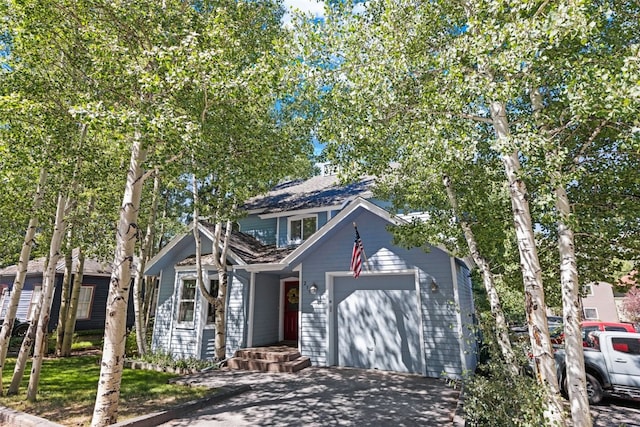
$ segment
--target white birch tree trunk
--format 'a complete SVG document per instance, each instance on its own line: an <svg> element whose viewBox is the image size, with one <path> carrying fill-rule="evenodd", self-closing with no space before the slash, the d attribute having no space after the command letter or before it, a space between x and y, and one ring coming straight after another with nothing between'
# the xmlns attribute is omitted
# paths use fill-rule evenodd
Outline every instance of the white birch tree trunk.
<svg viewBox="0 0 640 427"><path fill-rule="evenodd" d="M145 355L147 352L147 316L149 300L148 295L153 292L147 285L149 282L145 279L144 272L147 262L151 255L155 233L155 224L157 213L157 208L160 186L159 172L157 170L154 175L154 181L152 197L151 209L144 240L141 245L140 250L140 254L136 270L136 276L134 280L134 305L136 336L136 341L139 355Z"/></svg>
<svg viewBox="0 0 640 427"><path fill-rule="evenodd" d="M9 395L13 395L17 394L26 368L28 359L32 353L32 350L35 339L38 326L38 320L40 315L42 304L42 291L35 300L33 309L31 311L32 318L29 327L21 344L21 347L14 367L14 371L11 383L8 392ZM48 257L45 263L45 272L48 264Z"/></svg>
<svg viewBox="0 0 640 427"><path fill-rule="evenodd" d="M199 201L197 182L195 175L192 175L192 192L194 204L193 215L193 232L195 245L196 269L197 284L200 294L204 297L206 301L210 303L215 307L216 305L216 300L206 287L203 279L202 258L201 239L199 231L199 209L198 205ZM215 247L221 245L217 237L212 244ZM215 249L213 251L215 254Z"/></svg>
<svg viewBox="0 0 640 427"><path fill-rule="evenodd" d="M222 241L222 222L217 222L215 228L215 240L213 246L214 259L215 259L219 282L219 290L215 306L216 314L215 323L216 327L215 344L215 349L216 359L220 361L225 359L226 355L226 296L228 284L228 278L226 266L226 259L231 232L231 221L228 220L226 224L224 241ZM220 248L220 242L222 242L222 248Z"/></svg>
<svg viewBox="0 0 640 427"><path fill-rule="evenodd" d="M38 321L31 372L27 393L27 400L32 401L36 400L42 362L45 355L47 344L48 330L51 308L51 304L55 288L55 280L56 268L59 257L66 226L65 221L65 212L68 207L67 203L68 199L63 195L59 195L57 205L54 230L52 236L50 245L49 258L41 292L41 308Z"/></svg>
<svg viewBox="0 0 640 427"><path fill-rule="evenodd" d="M577 265L574 247L574 235L572 229L566 226L562 218L568 218L570 214L568 197L563 187L556 187L556 207L561 218L558 223L558 244L561 262L560 267L560 275L562 292L566 367L566 388L569 398L573 427L592 427L592 420L589 405L586 381L584 358L580 320L581 319Z"/></svg>
<svg viewBox="0 0 640 427"><path fill-rule="evenodd" d="M586 378L580 321L581 317L577 263L575 252L573 230L566 224L571 215L569 200L563 183L560 165L554 165L554 161L560 157L552 150L548 156L549 164L553 166L551 177L552 184L555 189L555 202L558 218L557 228L558 234L558 247L560 259L560 276L563 311L563 317L566 376L566 388L569 399L572 423L576 427L590 427L592 423L586 386ZM534 114L538 119L544 106L541 93L538 89L531 89L530 96ZM543 123L539 123L541 131L546 135L548 127Z"/></svg>
<svg viewBox="0 0 640 427"><path fill-rule="evenodd" d="M152 316L153 305L153 301L155 301L157 289L156 288L157 278L148 275L145 279L145 310L144 325L145 331L148 331L149 327L150 320Z"/></svg>
<svg viewBox="0 0 640 427"><path fill-rule="evenodd" d="M134 318L137 350L139 355L145 355L147 351L146 346L146 329L144 326L144 310L142 293L143 295L144 274L145 262L142 256L137 261L135 277L133 281L133 294ZM144 256L144 249L141 254Z"/></svg>
<svg viewBox="0 0 640 427"><path fill-rule="evenodd" d="M130 163L116 235L116 243L113 269L107 303L103 355L96 399L91 425L95 427L107 426L117 421L120 390L125 353L127 308L131 282L131 272L136 241L139 236L137 220L144 178L142 171L142 165L146 157L146 151L142 148L141 136L137 133L133 142Z"/></svg>
<svg viewBox="0 0 640 427"><path fill-rule="evenodd" d="M72 254L73 250L71 248L65 255L65 268L63 280L61 288L60 309L59 307L58 321L56 331L56 336L57 334L55 353L58 357L62 355L62 347L64 339L65 327L69 307L71 290L72 264L73 259Z"/></svg>
<svg viewBox="0 0 640 427"><path fill-rule="evenodd" d="M489 267L489 264L479 251L475 236L468 222L462 219L459 214L459 209L456 195L450 177L445 176L443 181L449 201L463 231L472 258L479 268L482 275L484 287L487 293L490 305L490 309L495 321L495 333L497 341L508 369L512 375L519 375L519 371L514 352L509 338L508 327L496 288L495 287L493 275Z"/></svg>
<svg viewBox="0 0 640 427"><path fill-rule="evenodd" d="M78 302L83 280L84 262L85 260L84 252L80 246L78 253L77 267L71 292L67 317L65 324L64 336L61 349L61 356L66 357L71 355L72 342L75 329L78 307Z"/></svg>
<svg viewBox="0 0 640 427"><path fill-rule="evenodd" d="M518 175L520 171L520 164L517 152L505 153L508 149L501 147L501 155L509 186L514 222L524 284L525 296L525 309L529 331L533 360L538 379L545 389L547 394L547 409L544 414L550 425L564 426L566 423L563 412L556 371L556 366L549 334L541 270L536 247L528 201L528 196L525 184ZM504 104L493 100L489 106L494 128L499 145L508 143L510 135L508 121Z"/></svg>
<svg viewBox="0 0 640 427"><path fill-rule="evenodd" d="M26 277L27 268L34 240L39 222L38 217L38 212L42 204L44 195L44 187L47 177L47 172L44 168L40 170L39 179L34 197L33 208L31 216L25 235L17 268L17 272L13 285L9 305L7 308L3 324L0 333L0 394L1 396L4 388L2 382L2 375L17 310Z"/></svg>

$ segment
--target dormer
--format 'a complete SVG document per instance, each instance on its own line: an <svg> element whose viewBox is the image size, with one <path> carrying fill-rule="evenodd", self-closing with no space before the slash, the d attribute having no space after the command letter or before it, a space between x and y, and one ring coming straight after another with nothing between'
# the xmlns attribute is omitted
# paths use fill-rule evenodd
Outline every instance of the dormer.
<svg viewBox="0 0 640 427"><path fill-rule="evenodd" d="M295 180L284 182L265 195L255 197L246 202L244 206L247 216L238 221L241 231L250 234L265 244L274 244L278 247L288 247L300 245L357 197L371 198L374 179L370 177L366 177L355 183L342 185L335 173L337 169L327 164L318 164L321 174L305 180Z"/></svg>

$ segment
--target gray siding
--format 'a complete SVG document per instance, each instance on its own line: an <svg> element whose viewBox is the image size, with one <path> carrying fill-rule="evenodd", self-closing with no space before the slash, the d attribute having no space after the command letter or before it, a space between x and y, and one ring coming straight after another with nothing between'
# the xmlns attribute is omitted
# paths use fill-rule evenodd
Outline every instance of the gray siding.
<svg viewBox="0 0 640 427"><path fill-rule="evenodd" d="M176 274L175 263L195 253L195 247L193 236L189 235L176 244L161 271L158 289L158 297L151 345L152 351L161 352L167 352L177 357L199 357L198 340L196 326L201 319L202 305L200 298L196 298L197 304L195 311L196 318L192 327L176 327L177 313L174 309L176 294ZM211 253L211 242L202 235L202 253ZM194 273L181 272L180 275L189 275Z"/></svg>
<svg viewBox="0 0 640 427"><path fill-rule="evenodd" d="M216 329L212 327L206 327L202 332L202 343L201 348L200 359L215 359L215 333Z"/></svg>
<svg viewBox="0 0 640 427"><path fill-rule="evenodd" d="M40 273L37 275L27 275L24 282L17 308L16 315L16 320L22 321L26 321L30 304L35 286L42 286L42 274ZM5 285L8 289L12 289L15 276L5 276L0 280L0 285ZM4 301L4 306L1 307L2 311L0 319L4 319L5 312L9 305L11 297L11 293L7 292Z"/></svg>
<svg viewBox="0 0 640 427"><path fill-rule="evenodd" d="M230 277L228 287L226 336L226 357L232 357L236 350L246 346L246 333L248 309L249 279L244 272L236 272Z"/></svg>
<svg viewBox="0 0 640 427"><path fill-rule="evenodd" d="M374 323L396 321L396 329L377 327L375 332L392 335L399 331L400 341L393 339L389 345L409 346L398 351L394 346L394 357L410 372L420 371L427 376L439 378L443 373L456 378L475 366L475 346L472 327L474 310L468 269L461 263L452 264L451 257L441 249L431 247L429 253L420 248L406 249L392 245L392 236L387 230L389 223L367 209L358 209L333 228L284 271L255 274L252 344L256 346L272 344L278 341L281 332L280 291L282 278L300 276L300 304L299 345L304 356L310 357L313 364L320 367L350 359L348 353L339 353L336 342L350 343L343 330L329 331L329 326L339 325L336 319L329 319L338 311L328 302L327 280L333 280L335 294L336 286L378 284L368 295L380 302L376 308L385 311L375 318L374 310L369 318L375 321L361 323L361 333ZM167 351L178 357L211 358L214 354L215 329L204 325L204 301L199 298L193 325L176 326L175 283L178 275L194 275L181 270L177 275L173 264L194 253L192 235L177 243L163 261L152 344L153 351ZM239 268L230 273L227 293L226 336L226 357L232 357L236 350L247 346L250 299L250 273ZM273 235L280 245L286 244L288 217L267 220L263 225L255 216L241 219L241 231L254 230L256 237ZM355 233L351 223L356 221L368 259L360 279L352 279L349 270ZM406 298L415 298L415 310L399 320L397 306L403 304ZM348 303L346 308L368 308L365 297ZM398 280L389 284L389 293L383 288L384 282L376 272L385 272L385 279ZM318 213L318 224L321 228L328 220L327 213ZM203 240L203 254L210 250L210 243ZM318 290L314 296L309 291L311 284L317 284ZM349 314L344 322L352 322L360 318ZM434 278L439 288L434 292L431 285ZM279 233L276 237L276 226L279 222ZM384 360L379 353L376 361Z"/></svg>
<svg viewBox="0 0 640 427"><path fill-rule="evenodd" d="M422 305L423 336L426 360L425 375L439 378L444 371L456 376L462 373L462 366L459 337L457 333L458 327L457 305L455 299L450 259L448 254L437 248L433 248L427 253L418 248L408 250L391 245L391 236L386 230L388 223L375 215L365 211L358 211L357 215L344 221L345 226L338 230L316 248L312 250L310 255L302 260L302 281L318 284L318 295L312 295L303 290L301 305L302 314L300 346L304 355L311 357L313 365L327 365L327 289L325 281L325 272L348 272L355 233L351 223L356 220L366 254L372 271L396 271L416 268L419 270L420 294ZM431 292L431 277L435 278L439 287L437 292ZM363 274L367 274L367 268L363 267Z"/></svg>
<svg viewBox="0 0 640 427"><path fill-rule="evenodd" d="M169 342L171 335L172 316L175 273L173 267L162 271L159 278L157 302L151 345L152 351L157 352L169 352Z"/></svg>
<svg viewBox="0 0 640 427"><path fill-rule="evenodd" d="M240 231L251 235L265 244L276 244L277 218L261 219L256 215L252 215L238 220ZM286 230L285 235L286 237Z"/></svg>
<svg viewBox="0 0 640 427"><path fill-rule="evenodd" d="M264 274L256 275L254 315L253 344L255 346L274 344L278 342L279 334L279 313L280 280L279 276Z"/></svg>
<svg viewBox="0 0 640 427"><path fill-rule="evenodd" d="M318 212L317 215L317 229L319 229L324 226L327 222L328 220L328 216L326 211L322 212Z"/></svg>
<svg viewBox="0 0 640 427"><path fill-rule="evenodd" d="M287 217L279 217L278 219L279 225L279 229L277 239L278 239L277 244L278 247L285 247L289 245L288 238L287 240L288 232L288 222Z"/></svg>
<svg viewBox="0 0 640 427"><path fill-rule="evenodd" d="M460 309L461 327L462 331L461 342L463 354L464 370L474 372L477 362L476 332L475 315L472 286L469 269L460 263L456 263L457 280L458 288L458 298Z"/></svg>

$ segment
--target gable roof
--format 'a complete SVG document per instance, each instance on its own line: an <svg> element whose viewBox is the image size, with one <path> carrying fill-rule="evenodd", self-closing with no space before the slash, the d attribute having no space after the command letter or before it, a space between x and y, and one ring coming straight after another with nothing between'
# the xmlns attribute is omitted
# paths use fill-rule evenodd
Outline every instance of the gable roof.
<svg viewBox="0 0 640 427"><path fill-rule="evenodd" d="M408 222L404 219L392 214L383 208L361 197L357 197L308 239L297 247L278 248L274 245L265 245L251 235L234 230L231 234L228 256L234 263L234 268L250 271L281 271L296 265L309 249L318 244L335 229L343 225L351 219L357 210L365 210L394 225L401 225ZM165 246L148 264L146 274L157 274L149 271L154 268L157 270L162 259L170 254L172 248L185 238L192 236L192 224L189 231L171 241L169 245ZM215 225L207 222L201 222L199 226L202 233L213 242ZM175 263L179 266L195 265L195 255L191 255ZM202 254L202 261L205 266L215 264L211 254ZM445 248L437 247L443 251L449 253Z"/></svg>
<svg viewBox="0 0 640 427"><path fill-rule="evenodd" d="M277 263L294 250L294 248L278 248L274 245L265 245L251 235L233 229L230 235L229 249L230 253L234 259L243 261L239 264L273 263ZM214 241L215 224L209 223L205 221L200 221L201 231L208 235L207 237ZM195 255L192 255L177 263L178 266L191 265L195 265ZM214 261L212 254L201 255L203 264L212 265Z"/></svg>
<svg viewBox="0 0 640 427"><path fill-rule="evenodd" d="M322 207L340 206L357 197L369 198L373 196L372 189L374 182L374 177L364 177L358 182L346 185L341 184L336 175L320 175L304 180L293 180L278 185L266 194L249 199L242 208L252 213L274 213Z"/></svg>
<svg viewBox="0 0 640 427"><path fill-rule="evenodd" d="M278 248L274 245L265 245L251 235L236 230L232 230L230 238L229 249L227 255L235 264L240 266L251 264L268 264L277 263L295 249L293 248ZM157 274L153 271L158 269L165 257L169 256L173 249L182 241L193 236L193 228L194 224L192 222L187 231L176 237L148 262L145 270L145 274ZM215 238L215 225L206 221L200 221L199 225L199 231L208 239L213 242ZM178 261L175 265L180 266L195 265L195 253L183 259ZM202 261L204 265L214 265L213 254L202 254Z"/></svg>
<svg viewBox="0 0 640 427"><path fill-rule="evenodd" d="M297 247L278 248L274 245L265 245L251 235L234 230L231 233L228 256L235 264L235 268L257 271L271 270L276 271L285 269L293 264L312 246L322 239L333 229L348 219L353 212L358 209L365 209L381 217L391 223L399 224L406 222L394 216L382 208L362 198L358 197L303 243ZM146 270L147 274L151 271L158 268L156 264L161 264L161 260L170 254L173 247L177 246L179 242L192 235L192 223L188 231L175 238L148 262ZM214 237L215 225L202 220L199 225L200 231L213 242ZM179 266L195 265L195 255L191 255L175 263ZM202 254L202 261L204 265L213 265L212 254Z"/></svg>
<svg viewBox="0 0 640 427"><path fill-rule="evenodd" d="M308 249L315 245L321 240L333 229L348 220L352 213L359 209L364 209L392 224L399 225L406 223L406 221L392 214L386 210L367 200L359 196L345 208L341 211L308 239L299 246L290 254L281 261L288 265L294 264Z"/></svg>
<svg viewBox="0 0 640 427"><path fill-rule="evenodd" d="M361 197L357 197L335 216L309 238L297 247L290 249L288 253L285 251L281 252L282 258L273 261L269 263L248 263L245 265L235 267L250 271L273 270L282 270L290 266L294 266L305 253L323 239L333 230L348 220L357 209L364 209L382 218L392 224L400 225L407 222L391 214L386 210L367 200Z"/></svg>
<svg viewBox="0 0 640 427"><path fill-rule="evenodd" d="M103 275L107 276L111 274L111 263L104 262L91 258L85 258L83 272L84 275L100 276ZM46 257L39 257L28 262L27 269L27 274L41 274L45 272L46 268ZM0 276L16 276L18 269L18 265L16 264L0 269ZM72 271L75 273L77 269L79 251L77 248L72 250ZM65 261L64 257L61 257L56 266L56 273L63 273L65 268Z"/></svg>

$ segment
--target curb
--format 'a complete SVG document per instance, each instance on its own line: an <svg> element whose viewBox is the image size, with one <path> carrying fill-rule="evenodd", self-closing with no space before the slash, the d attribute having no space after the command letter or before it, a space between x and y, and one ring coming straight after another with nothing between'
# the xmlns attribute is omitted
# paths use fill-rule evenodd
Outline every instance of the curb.
<svg viewBox="0 0 640 427"><path fill-rule="evenodd" d="M112 425L118 427L154 427L158 425L180 417L209 405L213 404L234 396L238 395L251 389L250 385L241 385L233 387L222 387L218 388L216 393L200 400L191 401L165 411L149 414L134 418L128 419ZM0 406L0 425L5 426L36 427L64 427L63 425L50 421L46 419L22 412L6 407Z"/></svg>
<svg viewBox="0 0 640 427"><path fill-rule="evenodd" d="M240 394L252 389L249 385L241 385L233 387L220 387L216 393L200 400L188 402L169 410L145 415L138 417L125 420L112 425L112 427L154 427L158 425L169 421L173 419L180 418L187 414L195 411L207 406Z"/></svg>
<svg viewBox="0 0 640 427"><path fill-rule="evenodd" d="M42 418L6 407L0 406L0 425L27 427L65 427L60 424L55 423Z"/></svg>

